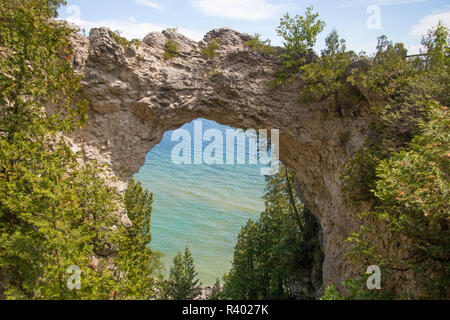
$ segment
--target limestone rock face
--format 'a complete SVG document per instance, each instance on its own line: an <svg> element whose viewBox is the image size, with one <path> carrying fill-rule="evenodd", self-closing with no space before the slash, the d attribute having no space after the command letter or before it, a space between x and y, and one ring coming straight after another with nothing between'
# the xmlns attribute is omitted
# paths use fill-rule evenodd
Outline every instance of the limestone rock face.
<svg viewBox="0 0 450 320"><path fill-rule="evenodd" d="M94 160L111 165L113 174L120 180L118 186L123 188L132 175L136 173L144 163L146 154L160 141L165 131L175 129L197 118L205 118L236 128L280 129L280 158L295 174L301 199L319 221L323 231L324 261L322 270L325 288L332 281L339 287L342 280L360 271L351 266L345 255L348 246L345 240L351 232L358 228L359 222L353 209L346 206L341 189L340 175L349 159L362 144L368 131L367 101L362 92L359 106L349 105L338 106L339 110L329 104L298 103L298 84L274 89L267 86L278 66L278 60L261 54L243 46L250 37L227 28L213 30L206 35L203 41L195 42L172 30L149 33L139 45L122 46L115 41L108 28L91 29L89 39L77 34L72 37L75 50L74 65L77 72L83 75L81 95L90 102L89 120L86 126L71 137L82 153L85 161ZM218 51L219 56L212 61L202 56L201 51L213 37L221 39L221 47ZM163 60L164 45L169 37L179 43L179 55L172 60ZM339 138L344 134L350 137L345 143Z"/></svg>

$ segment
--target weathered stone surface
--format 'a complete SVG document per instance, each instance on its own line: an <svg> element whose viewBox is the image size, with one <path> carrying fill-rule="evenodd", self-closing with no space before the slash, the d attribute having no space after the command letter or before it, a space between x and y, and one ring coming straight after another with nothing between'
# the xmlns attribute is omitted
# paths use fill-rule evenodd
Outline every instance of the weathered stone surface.
<svg viewBox="0 0 450 320"><path fill-rule="evenodd" d="M88 40L80 35L74 36L75 57L74 62L76 70L83 75L83 88L81 94L91 102L88 124L72 137L82 151L85 160L95 160L112 165L112 173L122 182L118 185L123 188L129 179L144 164L145 156L161 139L165 131L177 128L199 117L210 119L222 124L240 128L274 128L280 130L280 157L295 173L302 200L322 225L324 250L323 277L325 287L333 281L337 284L359 270L354 270L345 255L348 245L344 239L360 225L354 211L346 206L341 190L341 181L339 177L349 159L362 144L368 130L368 115L363 94L359 106L346 106L341 115L324 105L298 103L298 88L294 85L284 88L270 89L267 85L277 67L277 61L246 48L243 43L250 37L226 28L214 30L208 33L203 41L197 43L171 30L147 35L141 44L124 47L116 43L106 28L92 29ZM200 52L211 38L220 38L222 45L214 62L208 61ZM179 55L171 61L163 60L164 44L169 37L179 43ZM348 133L351 139L343 145L339 137L344 133ZM213 67L217 72L209 72Z"/></svg>

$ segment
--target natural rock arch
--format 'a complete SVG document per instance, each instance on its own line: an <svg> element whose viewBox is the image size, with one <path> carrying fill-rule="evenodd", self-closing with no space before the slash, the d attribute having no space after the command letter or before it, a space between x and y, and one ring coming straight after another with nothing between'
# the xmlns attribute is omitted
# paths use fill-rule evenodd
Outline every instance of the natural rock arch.
<svg viewBox="0 0 450 320"><path fill-rule="evenodd" d="M362 145L368 129L368 114L364 112L364 106L340 105L340 113L330 110L325 103L318 105L298 102L298 89L293 85L272 90L267 85L277 67L277 60L258 53L243 45L250 37L226 28L213 30L206 35L203 41L195 42L172 30L150 33L137 47L133 44L122 46L115 41L108 29L91 29L89 39L77 34L73 36L75 54L74 61L75 71L83 75L82 96L88 99L91 106L87 125L73 136L75 149L79 148L86 161L95 160L112 165L112 171L124 186L131 176L138 171L144 162L145 156L161 139L165 131L177 128L197 118L206 118L222 124L240 128L275 128L280 130L280 159L294 171L301 199L320 222L323 232L324 255L323 274L324 285L334 282L338 285L355 272L345 255L348 246L345 241L350 232L357 229L359 222L354 211L346 205L341 189L340 175L351 156ZM201 55L201 49L213 37L221 40L219 55L213 62ZM175 40L179 45L179 55L170 61L162 58L167 38ZM340 138L344 135L349 137L347 142Z"/></svg>

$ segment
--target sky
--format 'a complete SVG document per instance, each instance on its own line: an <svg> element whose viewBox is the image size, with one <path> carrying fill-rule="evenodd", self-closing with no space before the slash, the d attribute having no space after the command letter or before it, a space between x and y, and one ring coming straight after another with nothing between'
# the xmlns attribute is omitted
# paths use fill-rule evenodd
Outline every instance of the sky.
<svg viewBox="0 0 450 320"><path fill-rule="evenodd" d="M448 0L163 0L67 0L67 5L59 10L60 17L76 24L85 30L87 36L92 27L108 27L113 31L120 31L123 36L131 40L135 38L142 39L150 32L163 30L169 28L177 28L179 32L196 41L200 41L207 32L216 28L229 27L240 32L252 34L258 33L265 39L270 39L273 45L282 45L282 39L275 33L281 17L286 13L292 15L303 14L308 6L313 6L315 11L319 13L320 19L326 22L326 28L319 37L315 49L319 52L324 46L324 40L334 27L347 42L347 48L359 52L364 51L369 54L375 51L378 36L385 35L394 42L403 42L409 50L410 54L419 53L422 35L440 20L450 27L450 4Z"/></svg>

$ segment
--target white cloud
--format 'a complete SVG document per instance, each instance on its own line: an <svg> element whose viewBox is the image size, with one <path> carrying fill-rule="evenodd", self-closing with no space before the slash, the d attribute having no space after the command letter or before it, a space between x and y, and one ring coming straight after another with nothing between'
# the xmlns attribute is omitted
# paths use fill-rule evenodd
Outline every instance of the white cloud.
<svg viewBox="0 0 450 320"><path fill-rule="evenodd" d="M69 17L65 18L66 21L73 23L88 32L91 28L106 27L114 31L120 31L122 36L130 40L133 39L142 39L149 33L153 31L161 31L168 28L168 26L156 25L145 22L138 22L132 17L125 20L111 20L89 21L81 18L81 11L79 7L71 4L66 11ZM199 31L181 28L180 27L179 32L194 40L199 41L203 39L203 34Z"/></svg>
<svg viewBox="0 0 450 320"><path fill-rule="evenodd" d="M66 20L77 25L88 32L91 28L106 27L114 31L120 31L122 36L128 39L132 39L136 38L141 39L150 32L155 31L161 31L165 28L155 25L148 23L138 23L135 19L131 17L126 20L111 20L89 21L72 17L68 17Z"/></svg>
<svg viewBox="0 0 450 320"><path fill-rule="evenodd" d="M177 31L178 32L193 40L197 41L201 41L204 37L205 33L201 32L197 30L194 30L182 28L178 28Z"/></svg>
<svg viewBox="0 0 450 320"><path fill-rule="evenodd" d="M341 6L348 7L362 5L378 5L382 6L407 4L421 2L425 2L429 0L344 0Z"/></svg>
<svg viewBox="0 0 450 320"><path fill-rule="evenodd" d="M269 2L269 0L192 0L191 2L194 7L200 10L206 15L227 18L245 20L254 20L252 21L267 19L278 15L282 7L279 5L274 5Z"/></svg>
<svg viewBox="0 0 450 320"><path fill-rule="evenodd" d="M135 2L144 6L151 8L160 10L164 8L159 4L153 1L145 0L135 0Z"/></svg>
<svg viewBox="0 0 450 320"><path fill-rule="evenodd" d="M425 35L429 29L436 26L439 20L440 21L441 21L449 27L450 27L450 11L445 11L447 12L444 12L433 14L428 15L419 20L419 23L413 26L410 32L412 34L410 35L418 36Z"/></svg>

